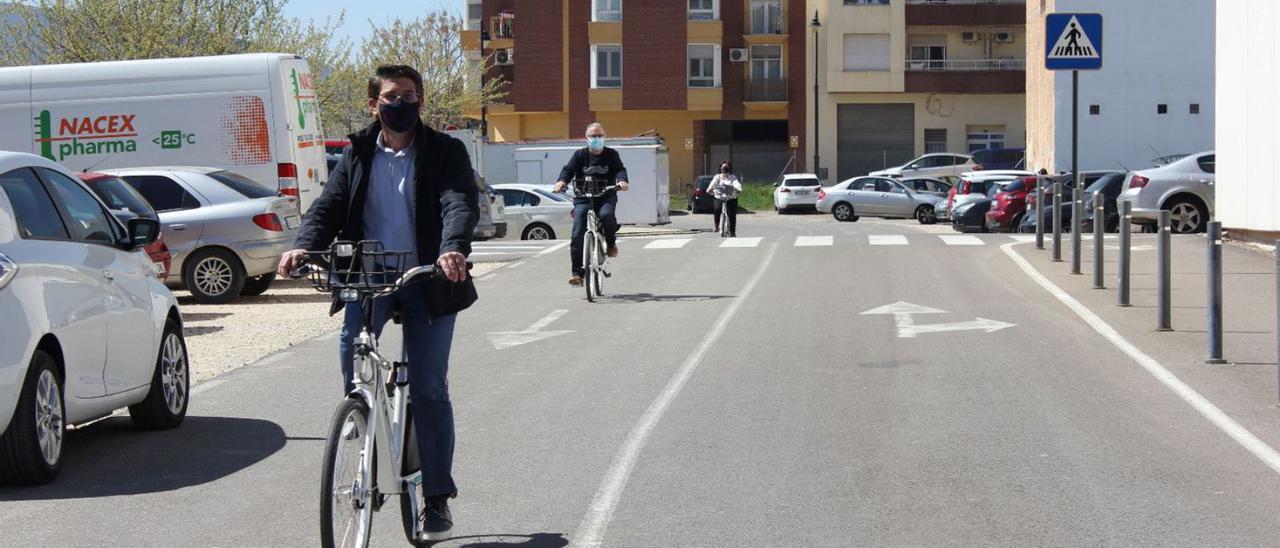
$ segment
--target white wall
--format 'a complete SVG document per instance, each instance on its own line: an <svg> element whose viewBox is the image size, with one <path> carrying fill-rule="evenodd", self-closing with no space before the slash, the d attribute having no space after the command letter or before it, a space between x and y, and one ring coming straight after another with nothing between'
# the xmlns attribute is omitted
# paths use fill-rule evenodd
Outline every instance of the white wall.
<svg viewBox="0 0 1280 548"><path fill-rule="evenodd" d="M1214 72L1215 0L1057 0L1055 12L1103 13L1103 69L1080 72L1080 161L1082 169L1149 168L1151 159L1168 154L1197 152L1214 149L1215 91ZM1055 75L1054 170L1069 170L1071 166L1071 71L1058 71ZM1101 105L1101 115L1092 116L1088 114L1090 104ZM1188 114L1191 102L1200 104L1199 115ZM1168 104L1168 114L1157 115L1158 103ZM1270 4L1276 0L1252 0L1249 4ZM1243 0L1227 0L1221 4L1241 4ZM1043 57L1043 50L1027 53Z"/></svg>
<svg viewBox="0 0 1280 548"><path fill-rule="evenodd" d="M1218 147L1216 187L1216 215L1226 228L1273 232L1280 231L1280 195L1275 182L1277 150L1280 145L1280 108L1275 104L1280 98L1280 89L1277 85L1280 42L1274 30L1280 26L1280 8L1274 0L1225 0L1217 5L1217 49L1218 114L1216 128Z"/></svg>

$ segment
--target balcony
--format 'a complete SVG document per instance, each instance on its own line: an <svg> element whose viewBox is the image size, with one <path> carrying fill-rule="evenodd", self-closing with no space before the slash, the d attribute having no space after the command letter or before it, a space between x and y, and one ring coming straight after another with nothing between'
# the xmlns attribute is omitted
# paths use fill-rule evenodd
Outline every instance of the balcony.
<svg viewBox="0 0 1280 548"><path fill-rule="evenodd" d="M498 15L489 18L489 39L495 40L504 39L514 39L513 31L514 27L515 14L510 12L503 12Z"/></svg>
<svg viewBox="0 0 1280 548"><path fill-rule="evenodd" d="M784 78L749 78L744 81L743 102L788 102L788 81Z"/></svg>
<svg viewBox="0 0 1280 548"><path fill-rule="evenodd" d="M1026 0L906 0L906 26L957 26L961 25L980 26L1026 26Z"/></svg>
<svg viewBox="0 0 1280 548"><path fill-rule="evenodd" d="M905 64L904 92L944 93L995 93L999 94L1014 93L1025 93L1025 59L1008 58L1006 59L986 59L908 60Z"/></svg>
<svg viewBox="0 0 1280 548"><path fill-rule="evenodd" d="M786 29L781 2L757 2L751 4L748 34L757 35L771 35L786 34Z"/></svg>

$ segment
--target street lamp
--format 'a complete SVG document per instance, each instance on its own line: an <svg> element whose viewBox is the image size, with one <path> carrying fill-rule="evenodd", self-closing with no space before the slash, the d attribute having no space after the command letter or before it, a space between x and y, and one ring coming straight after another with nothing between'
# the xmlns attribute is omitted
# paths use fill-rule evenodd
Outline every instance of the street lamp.
<svg viewBox="0 0 1280 548"><path fill-rule="evenodd" d="M819 52L818 32L822 25L819 19L818 11L816 9L814 15L810 23L814 33L813 45L814 49L814 71L813 94L814 125L813 154L813 174L820 176L819 161L820 157L818 144L819 138L819 62L818 58Z"/></svg>

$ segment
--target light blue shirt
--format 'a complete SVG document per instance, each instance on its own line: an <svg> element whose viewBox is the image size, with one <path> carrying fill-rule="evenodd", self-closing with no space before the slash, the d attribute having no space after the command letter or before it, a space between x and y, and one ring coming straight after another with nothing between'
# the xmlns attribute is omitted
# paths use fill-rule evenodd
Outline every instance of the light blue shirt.
<svg viewBox="0 0 1280 548"><path fill-rule="evenodd" d="M410 251L405 268L411 268L418 265L414 200L414 173L416 150L412 144L400 151L394 151L384 145L381 133L378 133L368 186L364 215L363 230L366 239L381 241L387 250Z"/></svg>

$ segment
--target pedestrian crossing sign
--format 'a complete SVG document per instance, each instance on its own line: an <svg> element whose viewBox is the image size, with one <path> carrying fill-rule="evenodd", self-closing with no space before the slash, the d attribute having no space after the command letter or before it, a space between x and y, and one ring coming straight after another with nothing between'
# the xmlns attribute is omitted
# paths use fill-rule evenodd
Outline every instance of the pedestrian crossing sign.
<svg viewBox="0 0 1280 548"><path fill-rule="evenodd" d="M1046 16L1046 70L1085 70L1100 69L1102 65L1102 14L1076 13L1057 13Z"/></svg>

